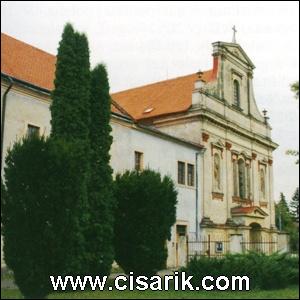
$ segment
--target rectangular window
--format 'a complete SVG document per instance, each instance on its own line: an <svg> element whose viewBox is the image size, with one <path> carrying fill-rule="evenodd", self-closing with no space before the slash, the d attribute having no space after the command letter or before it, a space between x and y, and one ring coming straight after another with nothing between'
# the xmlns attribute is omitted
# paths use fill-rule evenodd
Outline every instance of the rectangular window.
<svg viewBox="0 0 300 300"><path fill-rule="evenodd" d="M179 236L186 236L186 225L178 225L176 227L178 237Z"/></svg>
<svg viewBox="0 0 300 300"><path fill-rule="evenodd" d="M39 136L39 134L40 128L37 126L33 126L35 125L28 124L27 131L27 135L30 136L36 135Z"/></svg>
<svg viewBox="0 0 300 300"><path fill-rule="evenodd" d="M188 177L187 179L188 183L188 186L194 186L194 165L190 164L188 164L188 170L187 168L188 175L187 173Z"/></svg>
<svg viewBox="0 0 300 300"><path fill-rule="evenodd" d="M183 162L178 161L178 182L179 184L183 184L184 186L185 182L185 163Z"/></svg>
<svg viewBox="0 0 300 300"><path fill-rule="evenodd" d="M223 242L215 242L215 252L218 253L222 253L223 251Z"/></svg>
<svg viewBox="0 0 300 300"><path fill-rule="evenodd" d="M143 168L143 153L135 151L135 170L137 171L141 171Z"/></svg>

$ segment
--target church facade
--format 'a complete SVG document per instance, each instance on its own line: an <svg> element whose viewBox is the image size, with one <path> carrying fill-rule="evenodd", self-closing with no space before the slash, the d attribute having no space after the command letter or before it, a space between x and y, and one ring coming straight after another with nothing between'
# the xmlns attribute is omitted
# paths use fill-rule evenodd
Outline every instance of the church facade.
<svg viewBox="0 0 300 300"><path fill-rule="evenodd" d="M189 254L205 254L206 249L201 242L208 237L214 243L210 254L244 251L245 241L252 245L260 245L263 241L272 247L272 251L287 251L287 236L275 228L275 212L273 190L273 152L278 145L271 140L271 128L267 117L261 114L255 101L252 83L254 65L242 48L236 43L215 42L213 46L213 65L211 70L164 81L112 94L112 114L111 121L113 140L111 151L111 163L115 175L129 169L137 169L150 168L172 177L178 190L177 222L172 229L172 239L167 242L168 252L168 267L177 267L185 264ZM56 57L4 34L1 34L1 106L2 110L1 135L1 156L3 169L5 154L17 139L36 131L47 136L50 132L50 95L53 85ZM192 249L191 242L200 246Z"/></svg>

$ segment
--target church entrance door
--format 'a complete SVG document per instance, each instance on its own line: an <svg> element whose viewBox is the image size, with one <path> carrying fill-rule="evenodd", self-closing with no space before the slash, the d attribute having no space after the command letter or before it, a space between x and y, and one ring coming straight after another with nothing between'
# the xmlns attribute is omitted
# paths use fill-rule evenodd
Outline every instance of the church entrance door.
<svg viewBox="0 0 300 300"><path fill-rule="evenodd" d="M255 251L261 252L262 250L262 243L261 230L261 226L257 223L254 223L250 224L251 229L250 230L250 250Z"/></svg>
<svg viewBox="0 0 300 300"><path fill-rule="evenodd" d="M177 225L176 228L176 267L181 267L186 265L187 261L187 226L185 225Z"/></svg>

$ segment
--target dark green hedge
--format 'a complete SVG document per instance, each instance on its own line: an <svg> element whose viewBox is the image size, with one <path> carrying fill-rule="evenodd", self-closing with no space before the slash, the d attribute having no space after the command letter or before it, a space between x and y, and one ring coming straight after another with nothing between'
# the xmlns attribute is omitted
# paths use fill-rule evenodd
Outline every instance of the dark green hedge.
<svg viewBox="0 0 300 300"><path fill-rule="evenodd" d="M167 256L166 242L171 233L171 226L176 222L176 215L177 193L173 181L168 177L162 177L159 173L150 170L146 170L142 172L126 172L125 174L116 176L114 192L117 202L117 207L115 227L115 243L116 261L124 270L128 274L131 270L136 275L143 275L147 276L155 274L159 270L165 268Z"/></svg>
<svg viewBox="0 0 300 300"><path fill-rule="evenodd" d="M273 289L284 288L292 284L298 284L299 278L299 258L277 253L269 256L268 255L251 252L247 254L240 254L228 255L223 258L214 258L202 257L199 259L194 258L190 262L187 267L181 270L184 271L189 275L194 276L193 279L195 285L199 284L204 276L212 276L215 278L219 276L225 276L229 277L234 276L248 276L250 279L250 289L254 289L259 288L268 290L269 289Z"/></svg>

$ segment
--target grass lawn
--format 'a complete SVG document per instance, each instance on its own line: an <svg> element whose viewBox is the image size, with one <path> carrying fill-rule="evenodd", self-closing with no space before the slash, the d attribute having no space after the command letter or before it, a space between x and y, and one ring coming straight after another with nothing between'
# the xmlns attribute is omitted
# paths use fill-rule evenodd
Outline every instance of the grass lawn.
<svg viewBox="0 0 300 300"><path fill-rule="evenodd" d="M54 293L48 296L49 299L299 299L299 286L292 286L285 289L266 291L260 291L258 290L246 292L206 291L162 291L147 291L143 292L139 291L127 291L123 292L117 291L99 291L59 293ZM20 292L17 290L5 289L1 291L1 299L18 299L22 298Z"/></svg>

